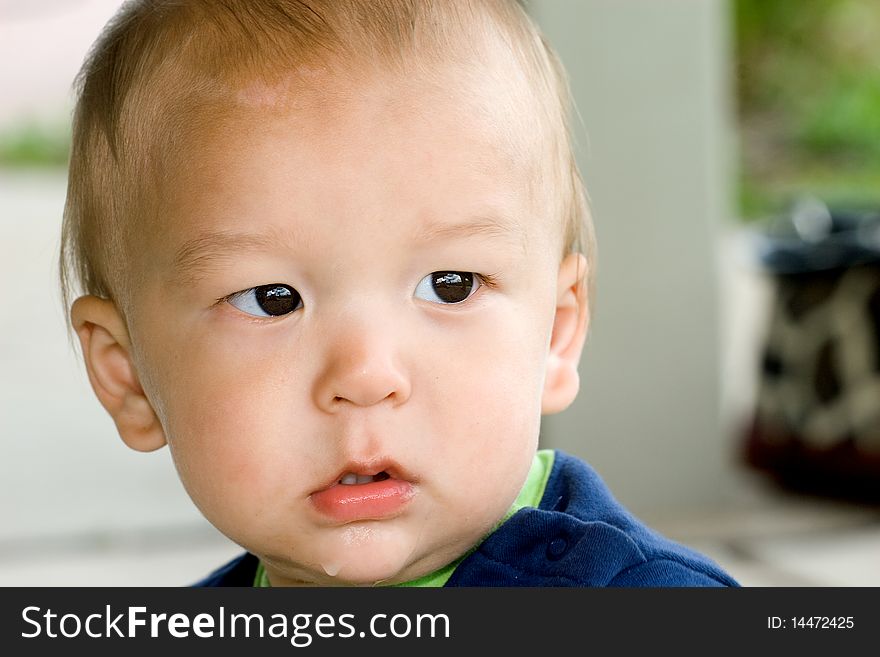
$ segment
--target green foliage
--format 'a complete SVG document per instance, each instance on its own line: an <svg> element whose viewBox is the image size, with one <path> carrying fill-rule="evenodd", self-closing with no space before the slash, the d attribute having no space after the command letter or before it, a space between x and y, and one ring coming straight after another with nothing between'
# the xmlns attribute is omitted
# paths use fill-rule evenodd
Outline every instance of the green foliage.
<svg viewBox="0 0 880 657"><path fill-rule="evenodd" d="M876 0L733 0L736 35L736 75L742 158L741 213L747 219L777 212L794 193L812 193L828 202L880 206L880 124L880 6Z"/></svg>
<svg viewBox="0 0 880 657"><path fill-rule="evenodd" d="M12 127L0 132L0 166L9 167L62 167L67 165L70 145L70 136L68 127L32 122Z"/></svg>
<svg viewBox="0 0 880 657"><path fill-rule="evenodd" d="M795 138L806 153L827 156L847 156L868 166L871 161L880 159L880 70L868 71L857 77L849 73L829 82L826 88L816 95L802 113L799 124L795 128Z"/></svg>

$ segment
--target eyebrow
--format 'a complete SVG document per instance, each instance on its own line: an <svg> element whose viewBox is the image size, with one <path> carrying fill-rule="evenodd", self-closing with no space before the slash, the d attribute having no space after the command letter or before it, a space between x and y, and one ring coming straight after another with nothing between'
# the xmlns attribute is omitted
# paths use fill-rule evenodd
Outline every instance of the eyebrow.
<svg viewBox="0 0 880 657"><path fill-rule="evenodd" d="M274 230L267 233L243 233L228 231L219 231L204 234L183 243L177 251L172 261L172 276L190 283L197 281L212 269L219 263L237 253L244 251L258 251L277 247L281 238Z"/></svg>
<svg viewBox="0 0 880 657"><path fill-rule="evenodd" d="M416 241L426 243L437 241L481 236L499 238L517 242L525 252L526 244L525 234L517 223L509 219L498 218L492 215L482 215L469 221L458 223L440 223L425 225L417 232Z"/></svg>
<svg viewBox="0 0 880 657"><path fill-rule="evenodd" d="M196 282L225 260L236 254L277 248L285 243L283 236L273 229L265 233L245 233L229 231L219 231L207 233L186 241L177 250L172 260L171 278L189 283ZM521 246L522 250L526 251L526 239L519 226L512 221L499 219L492 216L481 216L473 220L459 223L435 223L422 226L418 231L415 238L419 243L484 236L509 240Z"/></svg>

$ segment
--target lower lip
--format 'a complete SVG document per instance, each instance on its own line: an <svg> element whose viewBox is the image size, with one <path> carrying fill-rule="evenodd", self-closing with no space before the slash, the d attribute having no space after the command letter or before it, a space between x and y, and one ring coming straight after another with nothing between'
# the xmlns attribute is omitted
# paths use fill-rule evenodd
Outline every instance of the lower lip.
<svg viewBox="0 0 880 657"><path fill-rule="evenodd" d="M344 485L338 483L328 488L312 494L311 499L317 510L334 521L341 522L388 518L400 512L412 498L415 492L411 482L390 478L364 484Z"/></svg>

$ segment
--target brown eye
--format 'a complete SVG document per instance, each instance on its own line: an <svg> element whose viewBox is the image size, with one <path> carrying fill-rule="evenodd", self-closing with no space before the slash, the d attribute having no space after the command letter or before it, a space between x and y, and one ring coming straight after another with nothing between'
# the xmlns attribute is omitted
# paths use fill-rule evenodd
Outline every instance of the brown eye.
<svg viewBox="0 0 880 657"><path fill-rule="evenodd" d="M472 272L448 271L438 271L430 274L422 279L416 288L415 296L434 303L445 304L455 304L463 302L471 296L480 286L479 277Z"/></svg>
<svg viewBox="0 0 880 657"><path fill-rule="evenodd" d="M276 317L291 313L301 307L302 303L301 297L295 289L285 284L270 284L248 289L238 293L229 298L229 303L243 312L256 316L265 317Z"/></svg>

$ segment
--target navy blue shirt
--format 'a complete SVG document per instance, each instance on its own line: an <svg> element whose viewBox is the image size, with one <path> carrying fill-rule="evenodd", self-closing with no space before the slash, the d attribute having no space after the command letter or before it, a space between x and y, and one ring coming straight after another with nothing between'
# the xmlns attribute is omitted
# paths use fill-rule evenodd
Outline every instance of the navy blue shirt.
<svg viewBox="0 0 880 657"><path fill-rule="evenodd" d="M669 587L738 586L737 582L707 557L660 535L639 521L615 500L597 473L582 460L556 450L552 468L539 508L521 508L489 536L457 566L445 586L628 587ZM194 586L252 586L259 561L253 554L245 553L198 582Z"/></svg>

